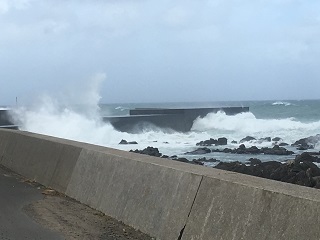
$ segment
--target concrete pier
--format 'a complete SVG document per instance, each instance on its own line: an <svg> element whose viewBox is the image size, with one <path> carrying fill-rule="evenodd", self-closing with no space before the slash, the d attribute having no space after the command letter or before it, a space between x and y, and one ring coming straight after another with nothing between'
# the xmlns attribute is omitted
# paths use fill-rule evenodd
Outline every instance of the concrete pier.
<svg viewBox="0 0 320 240"><path fill-rule="evenodd" d="M5 166L29 178L34 179L102 212L158 239L169 240L196 240L229 239L238 240L242 239L251 240L263 239L298 240L320 240L320 191L316 189L230 172L153 157L77 142L30 133L3 129L0 133L0 164Z"/></svg>
<svg viewBox="0 0 320 240"><path fill-rule="evenodd" d="M147 108L141 108L133 109L129 111L129 115L116 117L112 116L108 117L103 117L103 120L111 123L117 130L125 132L134 132L141 129L149 124L162 128L166 128L181 132L186 132L190 131L192 127L195 120L199 117L205 117L209 113L217 113L218 111L222 111L229 115L234 115L243 112L248 112L250 107L222 107L220 108L197 108L175 109Z"/></svg>

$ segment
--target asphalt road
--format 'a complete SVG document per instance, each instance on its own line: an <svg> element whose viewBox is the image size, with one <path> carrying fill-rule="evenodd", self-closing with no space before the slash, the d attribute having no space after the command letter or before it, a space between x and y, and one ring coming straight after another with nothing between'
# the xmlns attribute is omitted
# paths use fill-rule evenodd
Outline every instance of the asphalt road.
<svg viewBox="0 0 320 240"><path fill-rule="evenodd" d="M44 198L40 190L33 186L26 183L16 175L0 167L0 240L15 239L31 239L35 240L46 239L50 240L53 239L64 239L62 234L48 229L40 225L27 215L23 208L31 203Z"/></svg>
<svg viewBox="0 0 320 240"><path fill-rule="evenodd" d="M30 181L16 174L0 165L0 240L24 240L28 239L37 240L43 239L46 240L58 240L62 239L71 240L85 239L124 240L151 240L154 239L120 222L74 200L62 195L39 184Z"/></svg>

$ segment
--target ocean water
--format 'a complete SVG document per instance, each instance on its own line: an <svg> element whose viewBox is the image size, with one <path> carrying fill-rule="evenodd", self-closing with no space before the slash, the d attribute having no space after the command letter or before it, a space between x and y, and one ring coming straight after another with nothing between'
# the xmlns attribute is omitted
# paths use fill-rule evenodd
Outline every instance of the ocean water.
<svg viewBox="0 0 320 240"><path fill-rule="evenodd" d="M238 142L244 137L251 136L257 139L268 137L280 137L282 142L290 144L302 138L320 134L320 100L302 100L268 101L212 102L166 103L115 104L81 105L62 105L47 98L43 103L36 107L19 107L15 109L14 117L23 130L59 137L101 145L128 151L132 149L142 149L148 146L157 147L161 153L170 156L175 155L192 159L203 157L211 158L212 157L222 161L246 161L253 156L265 161L275 160L280 161L294 158L294 156L247 155L212 153L201 156L184 155L184 153L197 149L196 143L211 138L227 137L229 145L220 147L237 148L239 143L231 143L232 140ZM112 116L127 115L130 109L141 107L179 108L203 107L224 107L228 106L248 106L251 111L227 117L223 112L211 113L204 117L195 120L191 131L182 134L169 129L165 129L149 126L134 134L116 131L110 124L101 121L101 116ZM274 143L258 140L245 143L247 147L253 146L262 147L272 147ZM137 141L138 145L118 145L122 139L129 141ZM295 151L295 155L301 153L289 145L287 149ZM312 151L320 151L320 146L319 142Z"/></svg>

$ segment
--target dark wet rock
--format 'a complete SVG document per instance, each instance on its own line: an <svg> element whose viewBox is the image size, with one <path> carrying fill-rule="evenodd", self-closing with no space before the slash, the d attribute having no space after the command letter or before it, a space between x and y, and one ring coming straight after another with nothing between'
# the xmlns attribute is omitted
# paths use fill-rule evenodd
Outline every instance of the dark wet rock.
<svg viewBox="0 0 320 240"><path fill-rule="evenodd" d="M129 142L123 139L118 143L121 144L125 144L123 145L128 144L139 144L135 141L133 141Z"/></svg>
<svg viewBox="0 0 320 240"><path fill-rule="evenodd" d="M230 143L235 144L239 143L238 142L234 140Z"/></svg>
<svg viewBox="0 0 320 240"><path fill-rule="evenodd" d="M173 160L181 162L190 163L190 161L188 159L184 158L174 158L176 159L171 159Z"/></svg>
<svg viewBox="0 0 320 240"><path fill-rule="evenodd" d="M202 161L194 159L193 161L192 159L192 163L198 165L204 165L204 163Z"/></svg>
<svg viewBox="0 0 320 240"><path fill-rule="evenodd" d="M260 160L256 158L250 158L248 162L251 164L249 165L258 165L262 164L261 160Z"/></svg>
<svg viewBox="0 0 320 240"><path fill-rule="evenodd" d="M127 144L129 143L125 140L123 139L118 143L121 144Z"/></svg>
<svg viewBox="0 0 320 240"><path fill-rule="evenodd" d="M203 162L210 163L211 161L211 163L215 162L219 162L221 161L213 158L206 159L208 158L202 157L204 158L194 159L195 160Z"/></svg>
<svg viewBox="0 0 320 240"><path fill-rule="evenodd" d="M303 138L298 140L294 143L291 145L297 148L299 150L301 150L314 149L315 145L320 141L320 134L316 134L318 135L307 137L308 138Z"/></svg>
<svg viewBox="0 0 320 240"><path fill-rule="evenodd" d="M210 151L215 152L219 152L237 154L257 154L276 155L290 155L295 153L286 149L287 148L280 147L277 145L276 145L272 148L265 147L260 149L255 146L252 146L248 148L243 144L242 144L236 149L234 149L226 148L222 150L220 149L213 149Z"/></svg>
<svg viewBox="0 0 320 240"><path fill-rule="evenodd" d="M264 154L271 155L291 155L295 153L291 151L290 151L283 147L278 146L280 145L277 145L273 146L273 148L262 148L261 150Z"/></svg>
<svg viewBox="0 0 320 240"><path fill-rule="evenodd" d="M246 149L246 151L250 154L259 154L261 152L260 149L255 146L253 146L251 147Z"/></svg>
<svg viewBox="0 0 320 240"><path fill-rule="evenodd" d="M305 152L300 155L296 156L295 161L297 163L303 162L304 161L312 162L317 158L315 157L314 157L308 153L306 152Z"/></svg>
<svg viewBox="0 0 320 240"><path fill-rule="evenodd" d="M276 137L272 138L272 141L277 142L283 140L279 137Z"/></svg>
<svg viewBox="0 0 320 240"><path fill-rule="evenodd" d="M192 155L200 155L209 153L212 151L208 148L204 147L205 148L199 148L193 151L185 153L185 154Z"/></svg>
<svg viewBox="0 0 320 240"><path fill-rule="evenodd" d="M163 155L159 152L158 148L156 148L148 146L148 147L142 150L137 150L139 149L134 150L130 150L130 152L138 153L152 156L160 157Z"/></svg>
<svg viewBox="0 0 320 240"><path fill-rule="evenodd" d="M239 162L232 162L230 163L222 162L217 165L216 168L225 170L232 171L265 178L296 184L309 187L320 188L320 169L313 163L314 159L308 154L304 153L296 157L295 161L288 161L285 163L281 163L276 161L262 162L258 159L253 158L249 159L250 166Z"/></svg>
<svg viewBox="0 0 320 240"><path fill-rule="evenodd" d="M279 143L278 145L282 147L284 146L288 146L290 144L286 143L282 142L284 143Z"/></svg>
<svg viewBox="0 0 320 240"><path fill-rule="evenodd" d="M255 140L257 139L251 136L248 136L240 140L240 143L248 142L249 141Z"/></svg>
<svg viewBox="0 0 320 240"><path fill-rule="evenodd" d="M223 137L222 138L218 138L216 145L227 145L227 140L228 142L227 138Z"/></svg>
<svg viewBox="0 0 320 240"><path fill-rule="evenodd" d="M195 144L198 146L211 146L216 145L214 146L223 145L227 145L227 138L223 137L221 138L216 139L218 140L211 138L207 140L201 141Z"/></svg>
<svg viewBox="0 0 320 240"><path fill-rule="evenodd" d="M271 142L271 137L267 137L263 138L258 139L261 141Z"/></svg>
<svg viewBox="0 0 320 240"><path fill-rule="evenodd" d="M162 155L161 158L169 158L169 156L167 155Z"/></svg>
<svg viewBox="0 0 320 240"><path fill-rule="evenodd" d="M296 162L307 162L305 161L311 162L315 162L319 163L320 161L320 159L319 158L314 156L308 152L304 152L300 155L296 156L295 161Z"/></svg>
<svg viewBox="0 0 320 240"><path fill-rule="evenodd" d="M198 146L209 146L216 145L217 142L219 142L215 139L211 138L208 140L201 141L195 144Z"/></svg>
<svg viewBox="0 0 320 240"><path fill-rule="evenodd" d="M318 152L307 152L311 155L316 156L320 155L320 151Z"/></svg>
<svg viewBox="0 0 320 240"><path fill-rule="evenodd" d="M236 161L237 162L220 162L215 168L223 170L231 171L245 174L262 177L263 175L263 173L260 168L253 166L247 166L244 164L240 162Z"/></svg>

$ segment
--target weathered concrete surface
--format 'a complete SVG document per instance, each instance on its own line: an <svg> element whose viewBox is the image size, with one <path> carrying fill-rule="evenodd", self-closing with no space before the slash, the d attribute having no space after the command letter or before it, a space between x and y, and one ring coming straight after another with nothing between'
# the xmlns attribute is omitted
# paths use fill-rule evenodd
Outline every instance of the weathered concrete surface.
<svg viewBox="0 0 320 240"><path fill-rule="evenodd" d="M189 214L201 180L201 176L151 163L144 159L136 160L117 155L121 151L116 151L105 153L84 149L81 154L75 168L69 185L66 194L107 214L125 223L160 239L177 239L181 231L184 227ZM161 159L155 159L161 163Z"/></svg>
<svg viewBox="0 0 320 240"><path fill-rule="evenodd" d="M97 240L101 239L106 240L152 240L151 237L126 225L87 206L47 188L35 182L31 182L19 175L7 169L0 165L0 240L18 240L22 239L37 240L84 240L93 239ZM41 194L46 192L50 194Z"/></svg>
<svg viewBox="0 0 320 240"><path fill-rule="evenodd" d="M82 149L81 147L59 143L59 139L55 138L42 137L42 136L23 132L13 131L9 135L7 131L2 134L3 130L1 132L1 139L3 152L0 163L14 171L26 177L42 184L53 188L61 192L65 192L72 173L73 168Z"/></svg>
<svg viewBox="0 0 320 240"><path fill-rule="evenodd" d="M32 179L37 179L47 186L51 186L82 202L159 239L177 240L180 236L183 240L239 239L252 240L261 239L320 240L320 234L320 191L315 189L209 168L182 163L88 144L23 132L4 130L0 130L0 163Z"/></svg>
<svg viewBox="0 0 320 240"><path fill-rule="evenodd" d="M310 188L239 174L225 173L223 171L217 174L211 173L209 177L206 175L203 179L184 232L182 240L207 240L212 239L253 240L257 239L262 240L271 240L275 239L280 240L313 240L320 239L320 233L319 229L320 219L320 190Z"/></svg>

